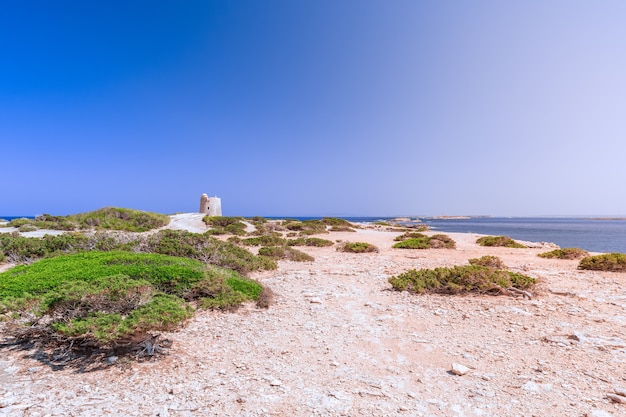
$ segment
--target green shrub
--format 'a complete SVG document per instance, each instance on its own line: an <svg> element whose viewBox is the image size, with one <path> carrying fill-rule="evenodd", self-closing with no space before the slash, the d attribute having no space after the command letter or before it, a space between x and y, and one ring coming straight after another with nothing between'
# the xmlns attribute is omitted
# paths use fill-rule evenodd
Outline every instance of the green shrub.
<svg viewBox="0 0 626 417"><path fill-rule="evenodd" d="M441 248L454 249L456 245L455 241L448 236L441 234L437 234L430 237L416 232L408 232L401 236L414 236L393 245L392 248L407 249L427 249L434 248L436 249Z"/></svg>
<svg viewBox="0 0 626 417"><path fill-rule="evenodd" d="M410 231L402 234L394 238L394 241L404 241L404 240L416 238L417 239L427 238L428 237L424 234L419 232Z"/></svg>
<svg viewBox="0 0 626 417"><path fill-rule="evenodd" d="M501 269L506 269L506 267L500 258L496 256L486 255L479 258L472 258L467 261L472 265L482 266L490 268Z"/></svg>
<svg viewBox="0 0 626 417"><path fill-rule="evenodd" d="M620 272L626 271L626 254L618 253L608 253L610 254L605 254L593 256L589 256L582 259L579 264L578 269L585 270L605 271Z"/></svg>
<svg viewBox="0 0 626 417"><path fill-rule="evenodd" d="M33 324L24 324L26 329L47 328L70 339L80 337L102 346L114 346L144 339L150 331L171 330L191 316L193 309L188 302L198 300L200 305L208 308L231 309L244 301L258 299L263 289L260 284L233 271L215 267L209 267L196 260L156 254L146 254L114 251L110 252L93 251L41 260L27 266L18 266L0 274L0 309L15 315L34 314L48 317Z"/></svg>
<svg viewBox="0 0 626 417"><path fill-rule="evenodd" d="M157 253L190 258L199 260L203 262L235 270L243 274L253 271L277 269L276 263L267 258L255 256L248 251L229 242L225 242L207 234L201 235L179 230L162 230L148 238L141 245L137 245L134 250L151 253Z"/></svg>
<svg viewBox="0 0 626 417"><path fill-rule="evenodd" d="M331 232L355 232L357 231L352 228L347 226L331 226L328 230Z"/></svg>
<svg viewBox="0 0 626 417"><path fill-rule="evenodd" d="M506 236L483 236L475 242L482 246L493 247L498 247L519 248L523 248L527 247L523 245Z"/></svg>
<svg viewBox="0 0 626 417"><path fill-rule="evenodd" d="M350 227L354 227L354 225L345 219L328 217L323 217L320 222L326 225L331 226L339 226Z"/></svg>
<svg viewBox="0 0 626 417"><path fill-rule="evenodd" d="M166 226L170 221L169 216L161 214L122 208L107 207L90 212L67 216L66 218L71 222L79 224L81 228L95 228L99 230L117 230L133 232L144 232Z"/></svg>
<svg viewBox="0 0 626 417"><path fill-rule="evenodd" d="M296 231L303 235L308 235L328 233L326 229L326 224L319 220L309 220L301 221L290 219L288 219L283 221L281 225L288 230L292 231Z"/></svg>
<svg viewBox="0 0 626 417"><path fill-rule="evenodd" d="M377 252L380 250L376 246L369 243L363 242L346 242L338 247L337 250L342 252L357 253L366 253Z"/></svg>
<svg viewBox="0 0 626 417"><path fill-rule="evenodd" d="M446 235L442 234L436 234L429 237L429 244L431 248L441 248L452 249L456 248L456 243L453 239Z"/></svg>
<svg viewBox="0 0 626 417"><path fill-rule="evenodd" d="M280 236L270 235L264 235L250 238L242 239L241 243L247 246L281 246L286 244L286 240Z"/></svg>
<svg viewBox="0 0 626 417"><path fill-rule="evenodd" d="M590 255L588 252L582 249L576 248L563 248L547 252L538 254L539 257L548 258L569 259L567 260L579 259Z"/></svg>
<svg viewBox="0 0 626 417"><path fill-rule="evenodd" d="M324 247L331 246L334 244L332 241L324 239L313 237L304 238L306 237L301 237L294 239L288 239L285 243L289 246L301 246Z"/></svg>
<svg viewBox="0 0 626 417"><path fill-rule="evenodd" d="M38 229L35 225L31 224L23 224L17 229L21 232L30 232L38 230Z"/></svg>
<svg viewBox="0 0 626 417"><path fill-rule="evenodd" d="M531 288L537 280L524 275L502 270L476 265L458 266L448 268L441 268L417 270L413 269L388 279L394 290L418 293L425 293L430 292L434 293L453 294L472 292L497 294L508 293L511 287L523 290Z"/></svg>
<svg viewBox="0 0 626 417"><path fill-rule="evenodd" d="M426 236L422 238L410 238L403 241L397 243L392 246L393 248L406 249L430 249L429 238Z"/></svg>
<svg viewBox="0 0 626 417"><path fill-rule="evenodd" d="M269 247L261 247L259 250L259 255L269 257L273 259L283 259L298 262L306 262L315 261L314 257L311 256L305 253L287 246L273 246Z"/></svg>

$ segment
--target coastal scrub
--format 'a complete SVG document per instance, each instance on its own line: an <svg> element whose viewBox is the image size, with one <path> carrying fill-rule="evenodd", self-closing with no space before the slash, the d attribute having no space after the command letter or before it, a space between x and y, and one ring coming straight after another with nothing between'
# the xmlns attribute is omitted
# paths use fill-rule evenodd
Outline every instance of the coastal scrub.
<svg viewBox="0 0 626 417"><path fill-rule="evenodd" d="M507 236L484 236L477 239L476 243L482 246L491 247L497 247L520 248L525 248L527 247L519 243Z"/></svg>

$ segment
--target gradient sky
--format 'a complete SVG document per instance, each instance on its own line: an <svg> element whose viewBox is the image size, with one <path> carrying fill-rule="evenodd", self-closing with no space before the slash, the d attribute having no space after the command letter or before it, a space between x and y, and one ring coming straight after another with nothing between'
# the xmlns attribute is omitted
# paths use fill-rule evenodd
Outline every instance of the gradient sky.
<svg viewBox="0 0 626 417"><path fill-rule="evenodd" d="M485 214L510 216L533 215L626 214L626 193L623 188L626 168L626 5L625 1L404 1L400 0L230 1L0 1L0 215L71 214L111 205L167 213L197 211L201 193L221 196L224 215L303 216L375 216Z"/></svg>

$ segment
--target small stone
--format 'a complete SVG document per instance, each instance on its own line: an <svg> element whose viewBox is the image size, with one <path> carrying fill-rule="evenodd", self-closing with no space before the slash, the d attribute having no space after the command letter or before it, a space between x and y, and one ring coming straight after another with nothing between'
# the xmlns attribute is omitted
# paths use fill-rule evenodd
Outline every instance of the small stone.
<svg viewBox="0 0 626 417"><path fill-rule="evenodd" d="M615 387L614 389L614 393L618 395L626 397L626 388L622 387Z"/></svg>
<svg viewBox="0 0 626 417"><path fill-rule="evenodd" d="M621 403L619 404L626 403L626 396L624 396L616 394L607 394L607 398L616 403Z"/></svg>
<svg viewBox="0 0 626 417"><path fill-rule="evenodd" d="M463 365L456 363L452 363L452 367L451 372L456 375L461 376L466 375L470 370L471 369Z"/></svg>
<svg viewBox="0 0 626 417"><path fill-rule="evenodd" d="M281 386L282 384L283 383L279 380L273 380L270 382L270 386Z"/></svg>
<svg viewBox="0 0 626 417"><path fill-rule="evenodd" d="M28 368L28 372L30 373L34 373L38 372L43 368L40 366L35 366L37 367L32 367Z"/></svg>
<svg viewBox="0 0 626 417"><path fill-rule="evenodd" d="M116 356L110 356L106 358L107 365L108 364L110 365L116 362L119 358Z"/></svg>
<svg viewBox="0 0 626 417"><path fill-rule="evenodd" d="M311 304L321 304L322 302L322 300L321 299L317 297L314 297L309 300Z"/></svg>

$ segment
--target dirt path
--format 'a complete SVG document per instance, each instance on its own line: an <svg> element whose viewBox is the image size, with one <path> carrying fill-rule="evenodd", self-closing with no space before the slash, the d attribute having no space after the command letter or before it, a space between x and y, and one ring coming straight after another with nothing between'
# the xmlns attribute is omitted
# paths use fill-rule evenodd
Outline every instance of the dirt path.
<svg viewBox="0 0 626 417"><path fill-rule="evenodd" d="M382 249L380 253L359 255L336 252L334 248L304 248L317 259L308 263L282 262L279 270L256 276L276 292L276 301L268 311L248 306L235 313L200 312L183 330L167 335L174 343L168 357L157 362L116 365L99 372L77 373L70 370L54 371L20 352L3 351L0 360L0 415L31 416L57 415L262 416L610 416L626 415L626 405L611 402L606 396L626 385L626 275L576 271L577 261L544 260L535 255L547 249L480 248L474 243L476 235L451 234L458 246L456 250L392 250L394 233L362 230L357 233L332 233L331 239L372 242ZM483 296L459 297L413 295L389 291L388 277L408 269L463 264L470 258L487 254L497 255L511 268L542 279L542 294L532 299ZM461 377L450 372L453 362L469 367L469 372Z"/></svg>

